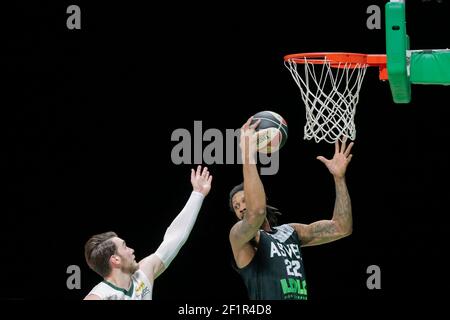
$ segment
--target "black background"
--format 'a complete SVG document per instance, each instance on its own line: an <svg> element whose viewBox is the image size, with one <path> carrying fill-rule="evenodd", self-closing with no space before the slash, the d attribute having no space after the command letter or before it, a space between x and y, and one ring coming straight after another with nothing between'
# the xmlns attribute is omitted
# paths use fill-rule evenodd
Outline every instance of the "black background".
<svg viewBox="0 0 450 320"><path fill-rule="evenodd" d="M283 55L296 52L335 51L385 53L384 25L379 31L366 28L367 5L378 4L384 13L384 1L335 2L307 1L271 4L233 4L224 1L212 4L174 3L135 4L121 3L18 3L4 9L1 25L1 54L2 100L0 120L2 147L1 163L3 194L0 229L2 268L1 299L42 299L81 300L101 278L87 268L83 255L84 242L93 234L113 230L135 249L137 259L155 251L168 225L183 206L191 190L189 179L191 165L174 165L171 160L171 133L179 127L193 131L193 120L202 120L204 129L239 128L251 114L263 110L272 110L281 114L289 123L289 140L281 152L280 169L277 175L262 177L270 202L284 213L281 222L307 223L331 217L334 203L333 178L315 156L332 156L334 146L303 140L304 108L297 88L283 62ZM393 104L388 83L379 82L376 68L366 73L356 117L357 135L353 151L354 157L347 171L347 181L353 205L354 229L352 236L327 245L303 248L310 300L319 303L344 299L351 302L392 301L405 298L411 301L436 300L448 285L447 240L449 207L448 108L449 86L413 86L411 104ZM243 179L240 165L210 165L214 177L213 188L206 200L190 238L170 267L155 283L153 298L160 301L224 302L246 300L246 291L238 275L232 270L228 232L235 218L228 210L228 191ZM412 49L445 48L450 44L448 21L450 3L445 1L411 1L407 3L407 27ZM82 30L68 30L66 9L69 4L79 4L82 15ZM373 263L381 268L381 290L367 290L367 267ZM69 290L66 286L68 265L81 266L81 290Z"/></svg>

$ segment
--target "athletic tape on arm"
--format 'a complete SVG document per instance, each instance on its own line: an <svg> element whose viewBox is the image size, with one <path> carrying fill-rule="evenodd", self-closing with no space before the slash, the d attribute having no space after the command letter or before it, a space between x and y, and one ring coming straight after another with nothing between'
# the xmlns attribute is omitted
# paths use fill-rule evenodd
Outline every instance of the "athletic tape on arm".
<svg viewBox="0 0 450 320"><path fill-rule="evenodd" d="M188 238L191 231L194 225L203 202L204 195L198 192L193 191L184 208L173 221L166 231L163 241L155 253L161 260L166 268L168 267Z"/></svg>

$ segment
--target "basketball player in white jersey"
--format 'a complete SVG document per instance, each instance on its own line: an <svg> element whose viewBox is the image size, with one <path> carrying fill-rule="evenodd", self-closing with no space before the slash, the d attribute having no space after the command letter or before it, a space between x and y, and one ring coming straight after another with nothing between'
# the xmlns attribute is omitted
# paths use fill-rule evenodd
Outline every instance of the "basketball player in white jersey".
<svg viewBox="0 0 450 320"><path fill-rule="evenodd" d="M151 300L154 280L168 267L186 241L193 227L205 196L210 192L212 177L209 173L207 167L198 166L197 171L191 170L191 180L193 191L185 206L167 229L162 242L156 252L144 258L138 263L136 262L133 249L128 247L125 241L117 236L113 231L95 235L88 240L85 246L85 257L89 267L105 279L94 287L84 300Z"/></svg>

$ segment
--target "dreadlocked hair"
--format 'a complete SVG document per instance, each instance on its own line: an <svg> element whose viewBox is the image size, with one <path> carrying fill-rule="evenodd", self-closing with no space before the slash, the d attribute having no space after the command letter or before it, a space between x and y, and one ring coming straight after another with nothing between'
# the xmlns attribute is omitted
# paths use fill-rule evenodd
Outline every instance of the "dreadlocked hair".
<svg viewBox="0 0 450 320"><path fill-rule="evenodd" d="M278 224L278 217L282 215L282 214L279 210L279 209L269 205L266 205L266 216L268 221L271 226L277 226ZM231 211L234 212L232 201L233 196L238 192L244 190L244 186L243 183L241 183L233 188L230 192L229 197L229 206Z"/></svg>
<svg viewBox="0 0 450 320"><path fill-rule="evenodd" d="M266 205L266 216L270 226L277 226L278 224L278 217L282 215L282 214L279 210L279 209L269 205Z"/></svg>

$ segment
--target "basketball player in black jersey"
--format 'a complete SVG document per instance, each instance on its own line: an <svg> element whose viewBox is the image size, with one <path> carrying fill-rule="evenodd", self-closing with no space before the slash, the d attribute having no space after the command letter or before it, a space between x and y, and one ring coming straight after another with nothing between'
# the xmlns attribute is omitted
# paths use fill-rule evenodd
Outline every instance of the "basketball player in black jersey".
<svg viewBox="0 0 450 320"><path fill-rule="evenodd" d="M301 250L301 246L310 246L328 243L352 234L352 216L351 203L345 180L346 168L352 157L350 153L353 143L346 146L345 140L341 145L336 141L334 157L330 160L321 156L317 157L328 169L333 176L335 182L336 196L334 211L331 220L321 220L310 224L292 223L277 226L273 226L276 222L277 209L267 205L265 191L256 167L256 138L255 129L260 122L251 123L251 118L241 127L241 138L240 145L242 153L244 182L231 190L230 195L230 205L239 220L231 229L229 237L236 266L247 287L249 298L253 300L307 300L307 289Z"/></svg>

